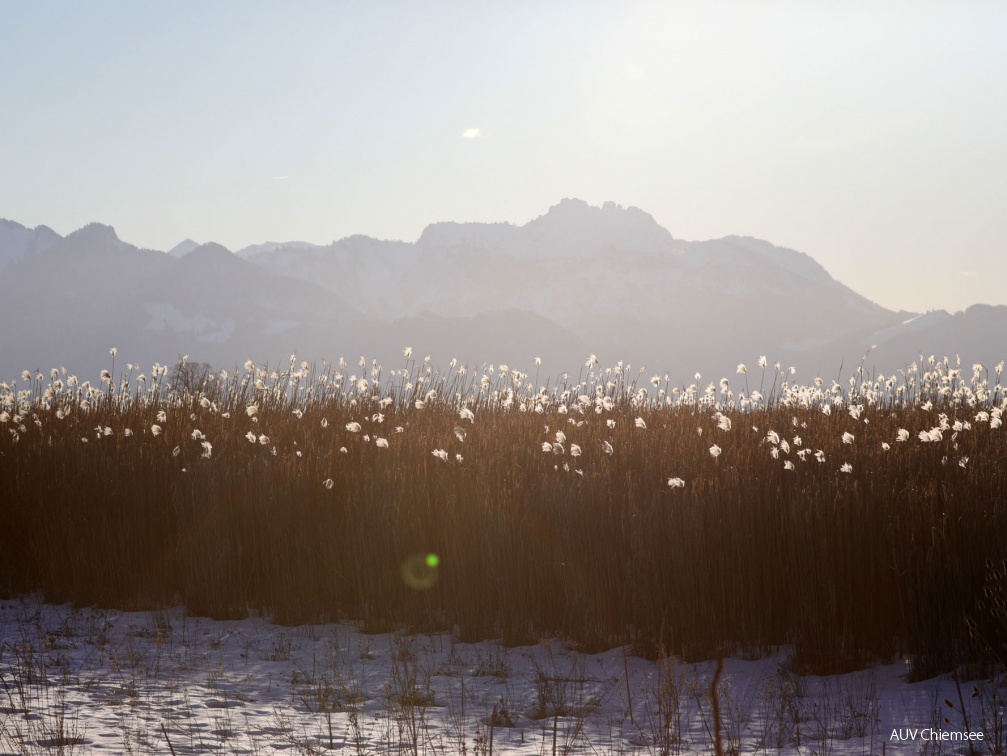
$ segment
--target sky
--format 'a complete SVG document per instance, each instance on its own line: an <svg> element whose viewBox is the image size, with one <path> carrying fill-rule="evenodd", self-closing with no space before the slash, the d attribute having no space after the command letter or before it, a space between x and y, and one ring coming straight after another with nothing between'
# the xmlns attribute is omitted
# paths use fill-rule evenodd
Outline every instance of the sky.
<svg viewBox="0 0 1007 756"><path fill-rule="evenodd" d="M428 223L441 221L526 223L566 197L641 207L678 238L693 240L745 234L808 253L842 282L887 308L960 310L974 303L1007 304L1000 271L1007 232L1007 58L1007 4L1000 2L573 2L184 2L161 3L0 0L0 216L32 227L44 223L64 235L93 220L113 225L121 239L164 251L186 238L218 242L233 250L269 240L326 243L354 234L414 241Z"/></svg>

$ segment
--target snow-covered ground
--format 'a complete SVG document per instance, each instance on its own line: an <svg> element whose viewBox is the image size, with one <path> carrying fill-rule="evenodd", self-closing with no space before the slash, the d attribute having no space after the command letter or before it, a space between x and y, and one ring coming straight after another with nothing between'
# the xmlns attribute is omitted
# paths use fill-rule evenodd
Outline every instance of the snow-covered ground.
<svg viewBox="0 0 1007 756"><path fill-rule="evenodd" d="M672 658L654 662L624 654L622 647L592 655L579 654L560 641L547 640L530 647L504 648L497 642L460 643L450 635L364 634L352 623L283 627L255 618L229 622L187 617L182 610L133 613L40 604L32 598L0 602L0 753L266 753L571 754L697 754L714 752L711 689L716 663L681 664ZM801 677L786 671L786 654L753 660L727 658L719 683L724 753L843 754L966 753L960 733L983 733L975 753L992 753L997 720L1003 727L1005 690L983 682L956 682L946 677L910 684L902 663L834 677Z"/></svg>

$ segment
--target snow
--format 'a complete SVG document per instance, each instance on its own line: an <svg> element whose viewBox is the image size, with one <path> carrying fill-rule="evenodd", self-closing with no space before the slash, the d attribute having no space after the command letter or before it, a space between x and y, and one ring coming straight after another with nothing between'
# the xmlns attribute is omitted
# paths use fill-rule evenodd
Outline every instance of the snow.
<svg viewBox="0 0 1007 756"><path fill-rule="evenodd" d="M911 317L894 326L872 333L869 337L873 345L881 344L893 338L907 334L921 332L951 318L950 314L942 310L938 310Z"/></svg>
<svg viewBox="0 0 1007 756"><path fill-rule="evenodd" d="M0 602L0 753L63 745L88 753L325 753L486 753L491 738L497 754L587 753L610 754L661 754L661 739L681 730L681 740L669 752L689 754L712 753L710 686L715 663L651 662L614 649L598 654L579 654L560 641L546 640L534 646L505 648L495 641L466 644L450 635L367 634L351 623L283 627L257 617L227 622L187 616L179 609L135 613L42 604L30 597ZM960 701L970 704L968 730L984 732L983 753L993 735L978 709L996 689L973 683L958 685L946 677L915 683L905 682L906 666L896 663L835 677L800 677L786 671L786 655L782 653L752 661L728 657L721 678L724 746L745 752L849 754L942 752L923 740L931 731L966 732ZM662 716L661 706L678 696L673 716ZM943 753L961 751L962 744L945 742Z"/></svg>

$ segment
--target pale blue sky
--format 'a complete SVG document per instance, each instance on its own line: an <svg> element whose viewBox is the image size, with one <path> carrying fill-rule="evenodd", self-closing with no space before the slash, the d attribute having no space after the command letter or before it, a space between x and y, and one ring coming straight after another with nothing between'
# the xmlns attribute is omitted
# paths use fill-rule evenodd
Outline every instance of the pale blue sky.
<svg viewBox="0 0 1007 756"><path fill-rule="evenodd" d="M94 219L114 225L121 239L164 250L187 237L235 248L267 240L325 243L353 233L414 241L427 223L444 220L528 222L564 197L641 206L678 238L703 239L735 234L758 236L811 254L843 282L887 307L920 310L1007 302L1000 272L1007 238L1007 3L997 2L563 2L39 2L0 0L0 215L31 226L43 223L64 234Z"/></svg>

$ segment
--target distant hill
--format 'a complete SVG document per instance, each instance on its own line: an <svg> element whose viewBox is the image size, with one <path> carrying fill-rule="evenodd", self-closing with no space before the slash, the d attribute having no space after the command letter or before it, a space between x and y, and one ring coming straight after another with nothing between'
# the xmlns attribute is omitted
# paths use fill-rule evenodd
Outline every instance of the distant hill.
<svg viewBox="0 0 1007 756"><path fill-rule="evenodd" d="M93 223L63 238L43 225L33 230L11 221L0 222L0 376L61 365L91 377L109 364L108 348L118 346L117 364L171 362L182 354L227 369L248 359L276 364L293 352L307 360L374 357L396 365L406 345L444 365L452 356L471 363L503 362L526 369L541 356L544 373L577 372L591 352L610 365L621 359L652 374L669 372L675 382L692 383L695 371L706 381L733 376L738 362L754 363L760 354L798 368L798 380L850 374L858 364L887 374L932 353L993 366L1007 355L1000 336L1007 325L1007 308L978 305L958 314L894 312L877 305L837 281L809 255L754 238L733 236L701 242L676 239L646 212L609 203L596 207L568 198L527 224L434 223L414 242L386 241L356 235L325 245L267 242L232 253L219 245L183 241L168 253L140 249L119 239L111 227Z"/></svg>
<svg viewBox="0 0 1007 756"><path fill-rule="evenodd" d="M166 252L170 255L177 258L183 257L200 246L199 243L189 238L187 238Z"/></svg>
<svg viewBox="0 0 1007 756"><path fill-rule="evenodd" d="M29 229L22 225L13 221L0 219L0 273L7 266L26 257L30 257L45 251L61 238L56 232L46 226L39 226L34 229Z"/></svg>

